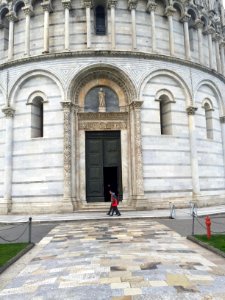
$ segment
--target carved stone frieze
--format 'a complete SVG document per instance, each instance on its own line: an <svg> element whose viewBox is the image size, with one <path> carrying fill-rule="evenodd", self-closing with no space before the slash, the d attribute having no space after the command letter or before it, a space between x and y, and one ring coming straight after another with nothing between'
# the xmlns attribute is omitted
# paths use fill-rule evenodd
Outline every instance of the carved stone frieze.
<svg viewBox="0 0 225 300"><path fill-rule="evenodd" d="M79 130L87 130L91 131L92 130L120 130L127 129L127 123L125 122L120 121L114 122L108 121L103 122L99 121L95 122L80 121L78 127Z"/></svg>
<svg viewBox="0 0 225 300"><path fill-rule="evenodd" d="M105 113L97 112L85 112L81 113L78 113L78 119L82 121L95 120L104 120L112 121L110 120L119 121L127 121L128 117L128 113L124 112L103 112Z"/></svg>

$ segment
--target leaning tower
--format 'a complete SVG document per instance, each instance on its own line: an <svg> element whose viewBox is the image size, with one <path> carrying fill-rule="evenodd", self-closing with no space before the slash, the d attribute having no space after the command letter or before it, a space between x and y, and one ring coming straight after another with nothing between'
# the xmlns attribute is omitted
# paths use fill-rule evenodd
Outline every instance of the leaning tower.
<svg viewBox="0 0 225 300"><path fill-rule="evenodd" d="M201 205L213 205L225 202L225 67L224 63L225 31L224 9L221 0L44 0L0 0L0 214L23 213L69 212L85 209L104 209L109 206L109 188L117 193L123 208L142 209L168 208L170 201L180 207L188 206L191 200Z"/></svg>

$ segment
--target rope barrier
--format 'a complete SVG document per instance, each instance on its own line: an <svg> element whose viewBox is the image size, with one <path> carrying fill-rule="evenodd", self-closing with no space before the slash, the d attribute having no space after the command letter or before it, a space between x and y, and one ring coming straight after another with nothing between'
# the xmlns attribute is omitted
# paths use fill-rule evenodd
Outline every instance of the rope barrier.
<svg viewBox="0 0 225 300"><path fill-rule="evenodd" d="M2 237L1 235L0 238L1 239L7 242L14 242L20 239L23 235L27 229L29 225L28 223L27 225L22 233L15 239L11 240L7 240L7 239Z"/></svg>
<svg viewBox="0 0 225 300"><path fill-rule="evenodd" d="M207 228L206 226L201 223L199 219L201 218L193 213L193 218L196 219L199 225L206 230ZM215 231L211 229L211 232L215 234L224 234L225 232L225 231ZM214 221L213 220L211 217L211 222L213 227L213 224L221 225L225 226L225 222L223 225L223 223L219 223ZM193 231L191 232L194 232L194 228ZM203 216L202 217L203 219Z"/></svg>
<svg viewBox="0 0 225 300"><path fill-rule="evenodd" d="M29 221L24 224L23 222L23 224L19 224L15 226L7 227L9 228L0 229L1 232L17 228L21 226L25 226L25 228L21 234L19 234L19 236L14 239L10 239L12 240L6 238L2 236L0 236L0 239L6 242L11 243L9 242L14 242L18 240L24 235L28 228L28 243L31 243L31 239L32 223L32 219L33 218L29 217Z"/></svg>

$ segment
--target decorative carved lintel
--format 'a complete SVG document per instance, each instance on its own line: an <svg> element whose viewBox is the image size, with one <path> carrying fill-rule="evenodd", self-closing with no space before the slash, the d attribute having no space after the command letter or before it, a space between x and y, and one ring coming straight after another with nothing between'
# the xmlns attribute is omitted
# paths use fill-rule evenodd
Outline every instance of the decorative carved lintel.
<svg viewBox="0 0 225 300"><path fill-rule="evenodd" d="M194 115L197 110L197 107L191 106L190 106L186 108L187 114L190 115Z"/></svg>
<svg viewBox="0 0 225 300"><path fill-rule="evenodd" d="M78 129L81 130L90 130L88 131L95 130L120 130L127 129L127 123L125 122L120 121L114 122L116 121L111 122L107 121L103 122L99 121L95 122L80 121L79 124Z"/></svg>
<svg viewBox="0 0 225 300"><path fill-rule="evenodd" d="M2 110L3 114L4 113L6 118L12 118L14 115L15 111L16 110L10 107L3 107Z"/></svg>
<svg viewBox="0 0 225 300"><path fill-rule="evenodd" d="M126 112L80 112L82 113L78 113L78 116L79 120L83 121L87 121L91 120L93 121L97 120L110 121L127 121L128 117L128 113Z"/></svg>

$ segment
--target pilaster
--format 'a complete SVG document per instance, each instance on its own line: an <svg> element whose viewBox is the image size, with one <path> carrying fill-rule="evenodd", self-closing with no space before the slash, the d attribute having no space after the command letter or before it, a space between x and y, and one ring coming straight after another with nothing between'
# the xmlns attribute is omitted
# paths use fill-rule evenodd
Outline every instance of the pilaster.
<svg viewBox="0 0 225 300"><path fill-rule="evenodd" d="M71 173L71 164L72 160L71 153L71 111L72 103L69 101L63 101L65 102L61 102L63 108L64 120L64 173L64 196L62 200L62 202L61 211L66 212L72 212L73 210L71 188L72 184L71 179L72 174Z"/></svg>
<svg viewBox="0 0 225 300"><path fill-rule="evenodd" d="M116 45L116 41L115 24L115 9L117 4L117 0L109 0L108 3L108 7L110 8L111 12L111 48L114 49L115 49Z"/></svg>
<svg viewBox="0 0 225 300"><path fill-rule="evenodd" d="M187 60L191 60L190 46L189 33L188 23L191 17L190 15L186 13L187 14L185 14L180 18L180 22L182 22L184 27L184 37L185 53L185 57Z"/></svg>
<svg viewBox="0 0 225 300"><path fill-rule="evenodd" d="M92 1L90 0L83 0L84 7L86 8L86 44L88 49L91 48L91 13Z"/></svg>
<svg viewBox="0 0 225 300"><path fill-rule="evenodd" d="M71 0L62 0L62 4L64 8L65 14L65 22L64 29L65 27L65 31L64 35L65 33L64 49L65 51L69 51L70 47L70 40L69 23L70 23L69 16L69 11L71 8Z"/></svg>
<svg viewBox="0 0 225 300"><path fill-rule="evenodd" d="M15 16L15 12L11 11L6 15L6 16L9 21L9 32L8 49L8 60L9 60L13 59L14 51L14 22L18 21L18 19L16 15Z"/></svg>
<svg viewBox="0 0 225 300"><path fill-rule="evenodd" d="M203 55L202 40L202 36L203 22L199 19L198 18L195 22L194 26L197 30L198 34L198 48L199 60L200 64L203 64Z"/></svg>
<svg viewBox="0 0 225 300"><path fill-rule="evenodd" d="M200 193L200 191L199 174L198 161L197 149L196 136L195 119L194 117L196 110L197 112L197 108L193 106L189 106L186 110L188 115L189 129L190 148L191 160L192 183L193 195L193 197L196 201L195 197Z"/></svg>
<svg viewBox="0 0 225 300"><path fill-rule="evenodd" d="M24 13L26 18L25 29L25 46L24 55L30 56L30 19L34 14L33 9L31 5L28 5L22 8L22 9Z"/></svg>
<svg viewBox="0 0 225 300"><path fill-rule="evenodd" d="M43 53L48 53L49 51L49 13L52 12L52 8L51 3L50 1L43 1L41 4L42 7L44 12L44 46Z"/></svg>
<svg viewBox="0 0 225 300"><path fill-rule="evenodd" d="M128 7L131 12L132 24L132 48L134 51L137 47L137 43L136 30L136 9L138 1L139 0L128 0Z"/></svg>
<svg viewBox="0 0 225 300"><path fill-rule="evenodd" d="M167 16L169 23L169 37L170 51L170 55L173 56L174 54L174 41L173 24L173 16L176 11L177 10L172 7L174 6L167 6L165 12L165 16Z"/></svg>
<svg viewBox="0 0 225 300"><path fill-rule="evenodd" d="M152 47L152 51L153 53L157 51L156 39L156 35L155 20L155 11L157 7L157 5L154 1L148 0L146 8L146 11L150 13L151 23L151 35Z"/></svg>
<svg viewBox="0 0 225 300"><path fill-rule="evenodd" d="M12 163L13 141L13 119L15 111L14 109L8 106L2 109L2 111L5 115L6 120L5 124L6 124L5 148L5 161L4 188L4 198L2 202L1 200L0 207L0 213L5 214L11 212L12 208Z"/></svg>

